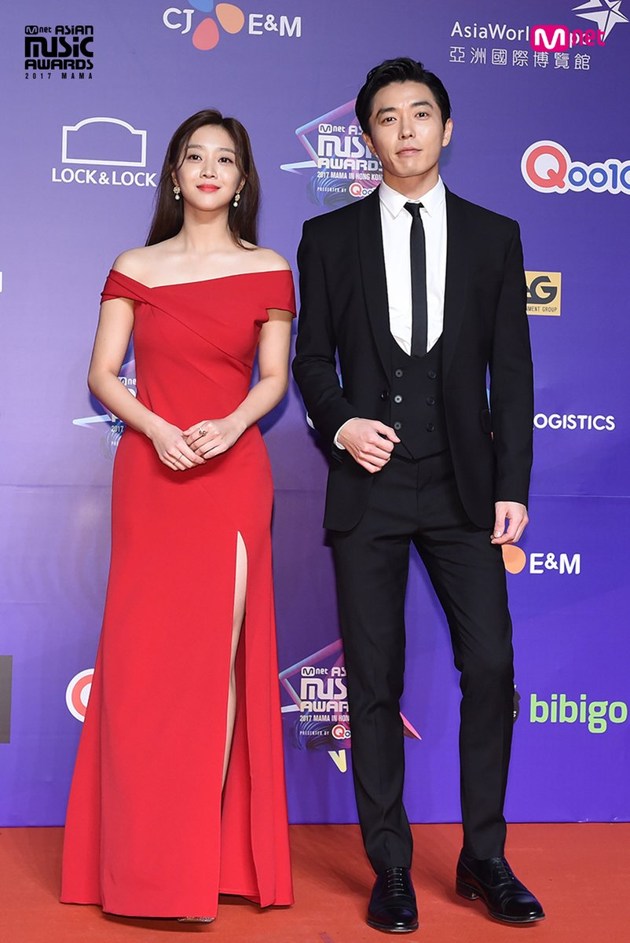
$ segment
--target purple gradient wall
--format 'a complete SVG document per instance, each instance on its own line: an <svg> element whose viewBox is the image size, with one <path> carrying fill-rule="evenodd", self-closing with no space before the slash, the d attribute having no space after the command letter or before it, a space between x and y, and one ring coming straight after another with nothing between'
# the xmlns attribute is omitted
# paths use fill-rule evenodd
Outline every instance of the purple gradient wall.
<svg viewBox="0 0 630 943"><path fill-rule="evenodd" d="M177 123L201 107L215 106L240 118L250 130L265 192L261 239L294 261L303 219L358 198L378 182L378 170L360 143L351 104L368 68L385 58L400 54L418 57L442 77L453 99L455 132L441 169L447 185L461 195L520 220L531 296L531 327L536 373L535 459L529 528L519 550L506 557L516 640L518 715L507 813L513 821L629 819L627 531L630 523L627 354L629 343L630 146L627 64L630 47L630 1L389 0L339 3L332 0L244 0L236 7L207 0L171 8L165 0L48 3L33 0L4 9L2 196L0 327L0 825L61 824L99 630L108 564L111 460L121 429L87 393L85 377L104 276L119 251L144 242L165 144ZM332 566L321 528L326 462L305 422L298 392L294 389L264 425L276 483L274 547L290 812L294 822L355 821ZM403 710L408 730L407 808L413 821L451 821L459 818L457 754L458 690L445 624L419 564L413 560L408 599L408 666ZM131 356L120 378L134 387Z"/></svg>

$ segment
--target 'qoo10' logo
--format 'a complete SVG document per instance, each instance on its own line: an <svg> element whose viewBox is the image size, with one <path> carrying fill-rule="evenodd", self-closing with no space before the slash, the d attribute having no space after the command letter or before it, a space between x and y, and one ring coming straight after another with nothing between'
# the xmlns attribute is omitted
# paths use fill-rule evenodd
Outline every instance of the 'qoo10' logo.
<svg viewBox="0 0 630 943"><path fill-rule="evenodd" d="M630 195L630 160L622 161L613 158L590 164L573 160L565 148L554 141L544 140L532 144L524 153L521 162L521 173L526 183L535 190L541 193L566 193L570 191L580 192L587 190L594 192L622 193Z"/></svg>

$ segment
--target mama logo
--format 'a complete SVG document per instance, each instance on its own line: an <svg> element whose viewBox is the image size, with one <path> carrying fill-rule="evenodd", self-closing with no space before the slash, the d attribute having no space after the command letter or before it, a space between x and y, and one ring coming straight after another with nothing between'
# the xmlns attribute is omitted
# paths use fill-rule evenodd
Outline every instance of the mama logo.
<svg viewBox="0 0 630 943"><path fill-rule="evenodd" d="M222 2L215 5L213 0L191 0L191 6L196 9L182 9L175 7L168 7L163 14L163 23L167 28L180 31L184 35L190 32L192 28L192 19L196 10L205 13L210 13L214 10L216 20L209 16L204 17L197 25L192 33L192 43L195 48L202 51L212 50L218 43L220 39L219 24L228 34L237 34L242 30L245 24L245 15L239 7L233 4Z"/></svg>

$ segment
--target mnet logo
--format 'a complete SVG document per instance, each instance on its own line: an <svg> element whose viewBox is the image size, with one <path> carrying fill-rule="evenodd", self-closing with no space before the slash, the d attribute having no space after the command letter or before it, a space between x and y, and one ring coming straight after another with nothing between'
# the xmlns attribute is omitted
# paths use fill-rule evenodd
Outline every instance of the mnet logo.
<svg viewBox="0 0 630 943"><path fill-rule="evenodd" d="M532 27L530 35L530 43L534 51L565 51L577 45L589 46L600 45L605 45L604 32L600 30L589 30L570 29L566 26L558 25L538 25Z"/></svg>
<svg viewBox="0 0 630 943"><path fill-rule="evenodd" d="M548 723L555 724L584 724L590 734L602 734L607 731L609 724L624 724L628 718L628 705L622 701L588 701L586 694L581 694L578 701L569 699L565 694L552 694L548 702L533 692L530 697L530 722L540 724Z"/></svg>
<svg viewBox="0 0 630 943"><path fill-rule="evenodd" d="M527 288L527 315L561 316L561 286L562 276L560 272L542 272L529 271L525 272Z"/></svg>
<svg viewBox="0 0 630 943"><path fill-rule="evenodd" d="M329 123L320 123L318 129L318 133L321 134L327 135L335 133L346 133L346 125L336 125ZM349 133L360 134L361 130L353 125L349 129Z"/></svg>

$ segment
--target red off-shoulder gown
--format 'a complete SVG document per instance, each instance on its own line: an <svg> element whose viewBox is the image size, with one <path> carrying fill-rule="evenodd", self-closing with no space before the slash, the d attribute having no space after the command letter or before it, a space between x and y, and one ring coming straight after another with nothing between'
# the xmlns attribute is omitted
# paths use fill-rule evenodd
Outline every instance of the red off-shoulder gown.
<svg viewBox="0 0 630 943"><path fill-rule="evenodd" d="M218 893L242 895L263 905L292 903L274 614L270 533L272 482L267 453L259 429L254 425L227 452L194 469L175 473L161 463L149 439L128 427L115 458L112 501L112 557L102 633L68 806L63 863L62 901L100 905L113 914L164 917L216 915ZM150 288L112 269L102 299L121 297L134 300L134 338L138 399L154 412L183 429L204 418L219 418L232 412L248 393L260 329L271 309L296 311L290 272L270 271ZM222 792L237 536L241 533L248 557L246 612L237 662L238 702L229 772Z"/></svg>

